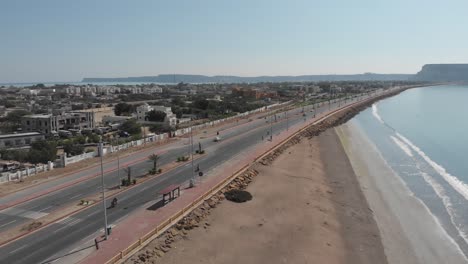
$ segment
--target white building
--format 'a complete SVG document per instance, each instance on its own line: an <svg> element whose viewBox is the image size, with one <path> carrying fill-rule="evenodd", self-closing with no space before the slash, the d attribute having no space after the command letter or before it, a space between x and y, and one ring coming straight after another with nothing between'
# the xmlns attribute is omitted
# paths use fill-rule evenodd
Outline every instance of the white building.
<svg viewBox="0 0 468 264"><path fill-rule="evenodd" d="M139 121L146 121L146 117L147 113L153 110L153 107L145 103L146 104L141 105L136 108L136 119Z"/></svg>
<svg viewBox="0 0 468 264"><path fill-rule="evenodd" d="M148 122L147 117L147 113L153 110L156 111L160 111L165 113L166 114L165 118L163 122L153 122L156 123L160 123L165 126L175 127L177 123L177 119L175 114L172 112L171 107L159 106L151 106L147 104L143 104L143 105L137 107L136 112L136 119L141 122Z"/></svg>

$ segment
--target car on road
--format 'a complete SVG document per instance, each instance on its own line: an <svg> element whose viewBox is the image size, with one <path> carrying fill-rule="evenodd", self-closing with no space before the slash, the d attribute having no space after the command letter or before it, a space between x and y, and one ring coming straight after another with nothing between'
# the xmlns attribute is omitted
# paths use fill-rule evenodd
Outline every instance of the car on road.
<svg viewBox="0 0 468 264"><path fill-rule="evenodd" d="M217 142L221 141L221 137L217 136L216 136L213 141L216 142Z"/></svg>

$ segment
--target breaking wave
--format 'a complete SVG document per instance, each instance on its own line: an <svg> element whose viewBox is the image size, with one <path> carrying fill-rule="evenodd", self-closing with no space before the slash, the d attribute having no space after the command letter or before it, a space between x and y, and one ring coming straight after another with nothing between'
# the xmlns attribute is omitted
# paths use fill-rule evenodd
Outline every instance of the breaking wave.
<svg viewBox="0 0 468 264"><path fill-rule="evenodd" d="M397 145L410 157L413 157L413 154L409 146L407 145L397 138L393 136L390 136L391 138L395 143Z"/></svg>
<svg viewBox="0 0 468 264"><path fill-rule="evenodd" d="M372 106L372 113L377 120L379 120L379 122L384 123L383 119L381 117L378 112L377 104L375 102Z"/></svg>
<svg viewBox="0 0 468 264"><path fill-rule="evenodd" d="M422 157L435 171L443 177L445 181L446 181L461 195L468 201L468 185L460 180L456 177L447 172L445 168L438 164L429 157L418 147L414 145L411 141L397 132L396 133L397 137L409 146L410 146L412 150Z"/></svg>

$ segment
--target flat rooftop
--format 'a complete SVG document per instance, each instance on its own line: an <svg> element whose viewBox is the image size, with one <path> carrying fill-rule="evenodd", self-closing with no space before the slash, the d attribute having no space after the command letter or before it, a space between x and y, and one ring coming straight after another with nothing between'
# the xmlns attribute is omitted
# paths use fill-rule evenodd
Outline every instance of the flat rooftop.
<svg viewBox="0 0 468 264"><path fill-rule="evenodd" d="M53 115L49 114L37 114L35 115L26 115L23 117L34 118L49 118Z"/></svg>
<svg viewBox="0 0 468 264"><path fill-rule="evenodd" d="M29 132L25 133L21 133L7 134L0 135L0 139L10 138L21 137L34 136L38 136L42 135L41 133L37 132Z"/></svg>

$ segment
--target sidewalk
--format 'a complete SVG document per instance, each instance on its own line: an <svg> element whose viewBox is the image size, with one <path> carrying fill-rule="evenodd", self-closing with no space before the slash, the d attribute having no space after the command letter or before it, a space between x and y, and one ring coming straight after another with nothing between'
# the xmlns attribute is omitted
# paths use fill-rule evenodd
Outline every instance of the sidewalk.
<svg viewBox="0 0 468 264"><path fill-rule="evenodd" d="M80 263L85 264L100 263L104 263L122 252L133 243L153 230L158 225L164 222L173 215L189 205L196 199L204 194L217 184L230 176L246 165L250 164L257 158L302 128L309 125L317 120L319 116L315 118L309 118L306 122L300 123L290 127L288 131L284 131L278 135L273 135L273 143L266 140L263 143L256 147L254 151L250 151L239 160L231 164L226 163L222 165L222 169L214 168L218 172L214 175L210 175L208 180L202 184L198 184L195 188L183 190L180 197L161 208L156 211L151 211L142 209L120 222L117 226L112 229L112 233L107 241L100 243L100 249L95 251L87 257L83 259Z"/></svg>

